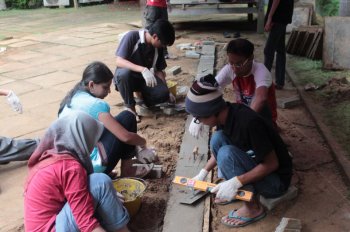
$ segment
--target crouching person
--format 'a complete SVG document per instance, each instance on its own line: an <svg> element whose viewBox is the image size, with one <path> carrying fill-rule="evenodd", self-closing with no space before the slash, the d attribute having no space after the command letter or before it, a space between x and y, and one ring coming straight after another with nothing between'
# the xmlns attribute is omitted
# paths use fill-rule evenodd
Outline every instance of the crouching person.
<svg viewBox="0 0 350 232"><path fill-rule="evenodd" d="M129 215L118 197L111 180L106 174L98 173L94 175L92 164L89 155L98 141L104 129L103 125L85 113L77 112L61 118L57 120L50 126L38 147L34 152L28 162L29 172L25 186L24 201L24 218L26 231L128 231L126 225L129 220Z"/></svg>
<svg viewBox="0 0 350 232"><path fill-rule="evenodd" d="M220 203L228 202L234 199L238 189L242 187L247 190L253 191L254 197L251 202L244 202L243 207L230 211L227 215L222 218L221 222L230 227L241 227L257 221L266 216L266 212L259 201L259 195L269 198L275 198L284 194L287 190L290 184L292 175L292 162L285 145L270 123L267 122L253 110L243 104L229 103L225 102L221 92L213 85L207 82L195 81L187 95L186 100L186 110L194 117L196 122L205 124L212 127L217 126L217 130L212 136L210 143L210 148L213 155L209 160L206 165L194 179L202 180L206 177L207 173L217 165L226 181L222 182L212 189L212 193L216 193L216 198L215 202Z"/></svg>

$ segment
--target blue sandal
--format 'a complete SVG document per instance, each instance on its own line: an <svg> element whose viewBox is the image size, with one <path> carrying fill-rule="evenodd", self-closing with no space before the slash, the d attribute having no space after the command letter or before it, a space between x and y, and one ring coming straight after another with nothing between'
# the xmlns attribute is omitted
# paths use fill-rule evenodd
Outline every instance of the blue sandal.
<svg viewBox="0 0 350 232"><path fill-rule="evenodd" d="M250 224L260 220L264 218L266 216L266 212L264 211L259 215L253 218L249 218L240 216L237 215L237 209L230 211L229 214L221 219L221 223L229 227L235 228L239 227L243 227ZM237 219L242 221L245 223L237 224L231 224L224 221L227 219L234 219L232 218Z"/></svg>

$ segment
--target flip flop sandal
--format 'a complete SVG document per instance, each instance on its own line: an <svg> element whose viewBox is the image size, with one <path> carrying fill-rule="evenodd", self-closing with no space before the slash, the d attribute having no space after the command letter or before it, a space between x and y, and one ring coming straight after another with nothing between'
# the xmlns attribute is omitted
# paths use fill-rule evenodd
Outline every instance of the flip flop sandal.
<svg viewBox="0 0 350 232"><path fill-rule="evenodd" d="M249 218L237 215L237 209L230 211L227 216L226 216L221 219L221 223L229 227L234 228L243 227L258 221L262 219L266 216L266 212L264 211L259 215L253 218ZM237 219L242 221L245 223L237 224L231 224L225 221L225 220L229 219Z"/></svg>

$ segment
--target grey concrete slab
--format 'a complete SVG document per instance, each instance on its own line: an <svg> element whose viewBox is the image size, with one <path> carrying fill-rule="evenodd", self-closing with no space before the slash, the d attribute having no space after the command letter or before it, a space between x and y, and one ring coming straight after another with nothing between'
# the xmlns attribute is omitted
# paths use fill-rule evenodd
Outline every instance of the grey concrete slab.
<svg viewBox="0 0 350 232"><path fill-rule="evenodd" d="M6 60L6 62L1 60L0 63L0 73L4 73L19 70L24 69L29 67L31 65L20 62L14 61L10 61Z"/></svg>
<svg viewBox="0 0 350 232"><path fill-rule="evenodd" d="M52 73L51 73L32 78L25 79L27 80L25 81L44 87L56 86L55 85L64 83L74 81L78 82L81 78L81 76L79 75L69 73L60 71Z"/></svg>
<svg viewBox="0 0 350 232"><path fill-rule="evenodd" d="M350 45L349 41L350 35L350 26L349 28L350 21L350 17L325 17L324 35L323 50L323 67L327 69L350 69Z"/></svg>
<svg viewBox="0 0 350 232"><path fill-rule="evenodd" d="M204 202L200 202L193 206L184 205L179 203L180 200L184 198L187 194L191 194L191 191L181 186L177 186L173 184L170 191L170 196L167 205L163 228L163 232L179 232L179 225L181 225L181 231L185 231L198 232L202 231L204 207ZM192 177L199 173L199 172L204 166L208 157L208 150L209 128L205 126L204 136L197 139L190 135L187 129L186 129L182 139L179 156L175 173L176 176L181 176ZM205 158L202 160L193 160L192 153L194 146L198 146L199 150L199 154L205 154ZM185 127L188 128L193 116L188 116Z"/></svg>

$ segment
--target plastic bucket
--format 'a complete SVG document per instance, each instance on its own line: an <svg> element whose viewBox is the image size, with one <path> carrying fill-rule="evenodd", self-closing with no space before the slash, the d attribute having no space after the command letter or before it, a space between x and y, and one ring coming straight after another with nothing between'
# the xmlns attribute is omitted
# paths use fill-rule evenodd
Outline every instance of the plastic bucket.
<svg viewBox="0 0 350 232"><path fill-rule="evenodd" d="M167 86L169 90L169 92L173 94L175 98L177 94L177 83L173 81L167 80Z"/></svg>
<svg viewBox="0 0 350 232"><path fill-rule="evenodd" d="M141 199L142 195L146 188L146 184L145 183L142 179L134 178L119 178L121 179L114 180L113 183L115 189L125 197L124 205L127 210L131 218L132 217L137 213L140 208L141 204Z"/></svg>

